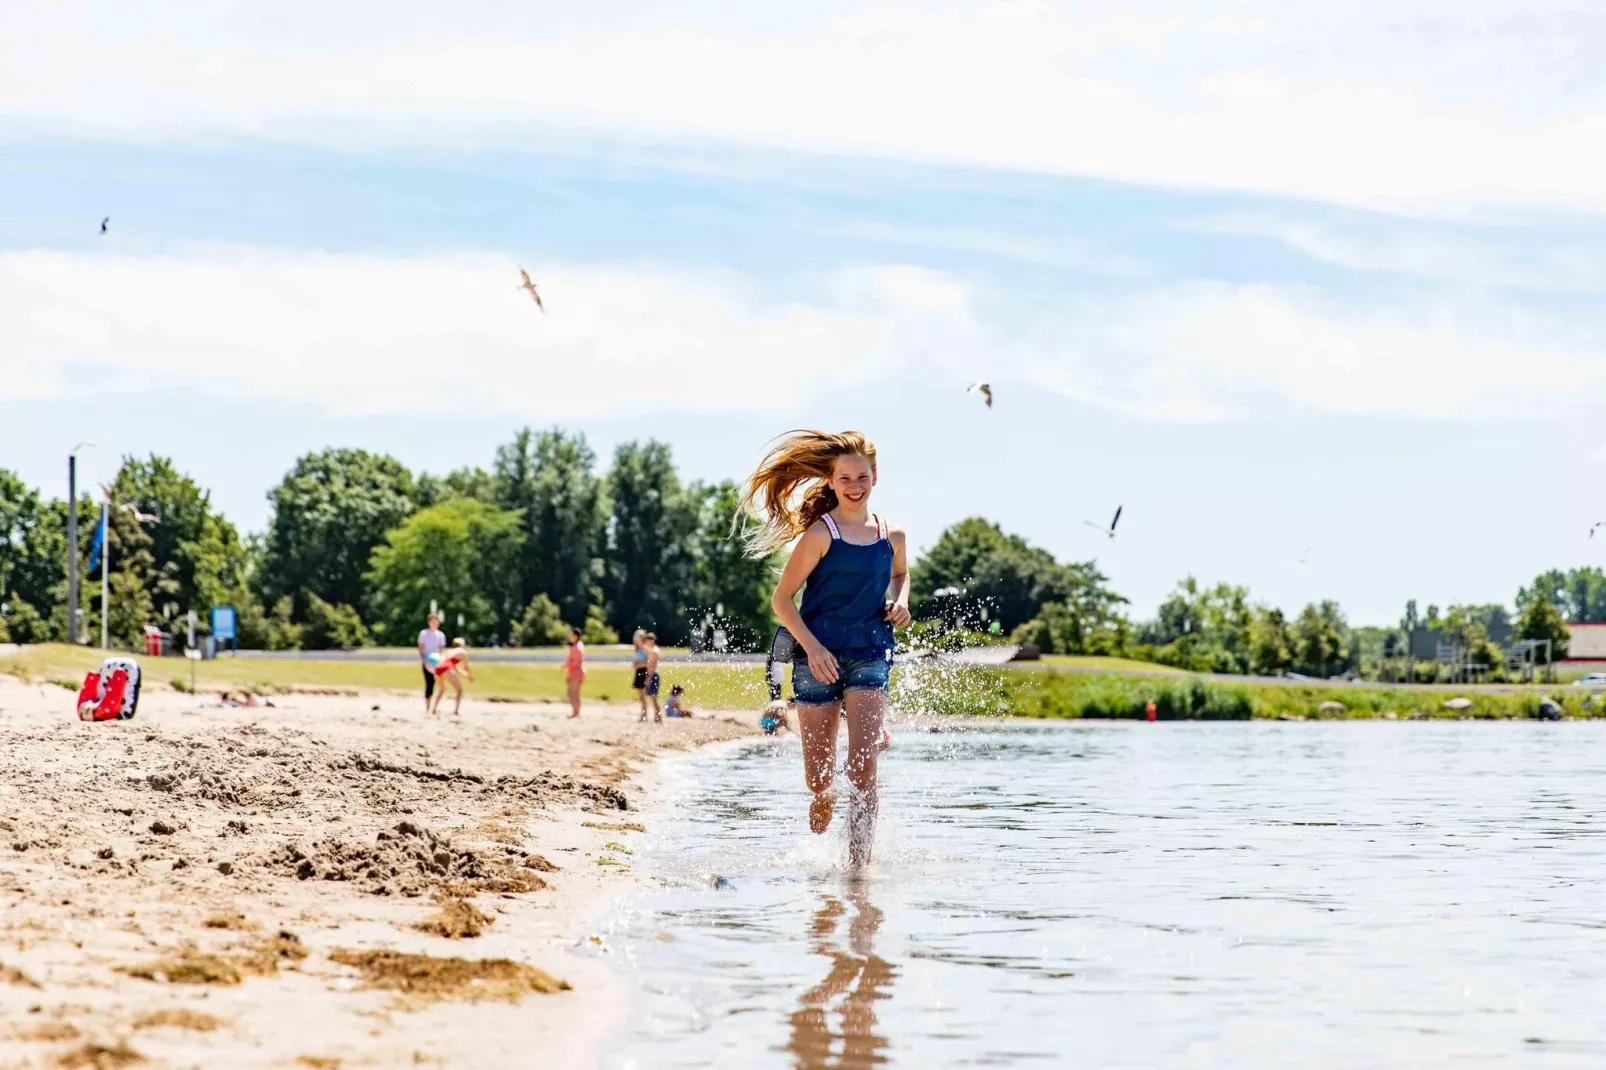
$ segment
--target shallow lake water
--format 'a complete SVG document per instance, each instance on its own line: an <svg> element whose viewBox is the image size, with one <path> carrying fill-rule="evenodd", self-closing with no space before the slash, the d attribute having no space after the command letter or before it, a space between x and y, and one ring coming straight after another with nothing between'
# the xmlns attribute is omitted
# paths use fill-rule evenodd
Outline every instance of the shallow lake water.
<svg viewBox="0 0 1606 1070"><path fill-rule="evenodd" d="M882 764L883 798L875 864L857 878L845 868L845 805L825 837L808 834L797 740L741 742L677 760L670 803L631 862L662 885L630 897L599 928L604 946L638 989L633 1022L604 1063L612 1067L1092 1066L1153 1067L1606 1066L1606 735L1593 723L1044 724L931 732L904 726Z"/></svg>

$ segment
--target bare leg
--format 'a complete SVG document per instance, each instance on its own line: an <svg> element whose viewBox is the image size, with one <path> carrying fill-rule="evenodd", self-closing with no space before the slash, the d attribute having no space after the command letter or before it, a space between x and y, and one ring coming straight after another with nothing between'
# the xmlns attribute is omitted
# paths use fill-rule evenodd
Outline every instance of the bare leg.
<svg viewBox="0 0 1606 1070"><path fill-rule="evenodd" d="M460 708L464 692L464 688L459 677L458 673L454 671L447 675L450 680L455 693L454 706L454 717L460 716Z"/></svg>
<svg viewBox="0 0 1606 1070"><path fill-rule="evenodd" d="M662 723L662 713L658 696L653 694L652 698L653 714L654 723Z"/></svg>
<svg viewBox="0 0 1606 1070"><path fill-rule="evenodd" d="M639 722L645 724L647 717L647 701L645 688L637 689L640 709Z"/></svg>
<svg viewBox="0 0 1606 1070"><path fill-rule="evenodd" d="M850 865L856 868L870 864L878 805L877 758L887 703L887 693L877 690L853 690L845 694L848 728L848 751L846 773L855 790L850 801L849 848Z"/></svg>
<svg viewBox="0 0 1606 1070"><path fill-rule="evenodd" d="M581 708L581 692L582 680L569 679L567 683L568 696L571 707L570 718L579 718Z"/></svg>
<svg viewBox="0 0 1606 1070"><path fill-rule="evenodd" d="M437 677L434 692L433 703L429 710L431 717L438 713L438 709L445 692L445 685L442 677Z"/></svg>
<svg viewBox="0 0 1606 1070"><path fill-rule="evenodd" d="M797 706L798 720L804 760L806 784L814 796L809 809L810 829L817 834L824 833L830 824L835 798L832 788L840 712L839 704L817 706Z"/></svg>

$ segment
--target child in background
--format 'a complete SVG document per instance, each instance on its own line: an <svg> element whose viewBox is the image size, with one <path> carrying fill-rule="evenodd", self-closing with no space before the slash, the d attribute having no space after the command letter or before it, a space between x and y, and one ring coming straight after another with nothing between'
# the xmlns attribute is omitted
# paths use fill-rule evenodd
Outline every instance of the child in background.
<svg viewBox="0 0 1606 1070"><path fill-rule="evenodd" d="M655 633L649 632L644 635L643 644L647 656L646 665L646 684L644 689L641 719L644 723L646 717L645 701L650 698L653 708L654 723L662 723L662 713L659 700L661 680L658 670L659 660L659 652Z"/></svg>
<svg viewBox="0 0 1606 1070"><path fill-rule="evenodd" d="M791 730L788 713L791 704L777 701L767 707L760 721L760 726L766 735L775 735L779 730Z"/></svg>
<svg viewBox="0 0 1606 1070"><path fill-rule="evenodd" d="M569 647L565 665L566 684L568 697L571 707L570 719L579 718L581 711L581 689L585 679L585 669L584 664L585 648L581 638L582 632L577 628L571 628L569 635Z"/></svg>
<svg viewBox="0 0 1606 1070"><path fill-rule="evenodd" d="M450 648L427 655L424 661L441 684L450 685L454 692L454 716L460 715L461 702L464 692L463 679L473 680L468 663L468 652L464 638L453 638ZM430 714L436 715L446 689L442 686L437 688Z"/></svg>
<svg viewBox="0 0 1606 1070"><path fill-rule="evenodd" d="M694 713L685 705L682 697L684 689L682 685L674 685L664 705L663 716L672 718L691 717Z"/></svg>

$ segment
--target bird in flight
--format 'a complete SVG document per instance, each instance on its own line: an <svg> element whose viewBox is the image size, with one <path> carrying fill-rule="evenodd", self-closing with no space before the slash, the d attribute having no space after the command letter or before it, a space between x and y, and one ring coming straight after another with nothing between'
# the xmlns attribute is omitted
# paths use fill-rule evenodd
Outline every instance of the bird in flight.
<svg viewBox="0 0 1606 1070"><path fill-rule="evenodd" d="M523 280L520 288L526 290L531 296L539 310L544 314L544 305L535 284L525 270L520 267L520 274Z"/></svg>
<svg viewBox="0 0 1606 1070"><path fill-rule="evenodd" d="M1307 563L1312 547L1307 546L1299 559L1299 564L1303 565Z"/></svg>
<svg viewBox="0 0 1606 1070"><path fill-rule="evenodd" d="M990 410L993 406L993 398L992 389L988 383L984 382L976 382L967 387L967 392L977 392L981 394L984 399L986 404Z"/></svg>
<svg viewBox="0 0 1606 1070"><path fill-rule="evenodd" d="M1084 520L1084 523L1106 535L1110 539L1115 538L1117 526L1121 517L1124 506L1118 506L1113 518L1107 528L1100 524L1090 521Z"/></svg>
<svg viewBox="0 0 1606 1070"><path fill-rule="evenodd" d="M1591 526L1589 530L1588 537L1592 539L1595 536L1597 529L1606 526L1606 522L1597 522Z"/></svg>
<svg viewBox="0 0 1606 1070"><path fill-rule="evenodd" d="M104 217L101 222L99 231L101 235L105 235L108 231L109 217Z"/></svg>

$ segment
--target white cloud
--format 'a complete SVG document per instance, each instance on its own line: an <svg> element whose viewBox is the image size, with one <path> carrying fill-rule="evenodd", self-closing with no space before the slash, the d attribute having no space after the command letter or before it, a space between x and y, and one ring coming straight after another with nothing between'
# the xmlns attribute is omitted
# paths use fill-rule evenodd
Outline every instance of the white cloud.
<svg viewBox="0 0 1606 1070"><path fill-rule="evenodd" d="M844 273L825 279L819 303L765 297L740 277L724 273L530 264L550 314L543 317L518 287L517 266L491 253L420 259L213 250L160 259L33 252L0 254L0 319L8 324L8 395L67 395L102 375L143 378L152 385L175 377L213 389L309 401L342 413L411 412L511 413L546 419L578 419L633 409L759 410L788 403L795 393L885 375L899 358L899 332L917 318L922 331L944 304L964 305L962 288L921 269L895 266Z"/></svg>
<svg viewBox="0 0 1606 1070"><path fill-rule="evenodd" d="M1582 293L1606 293L1606 256L1593 229L1559 234L1509 228L1485 228L1467 236L1419 231L1411 222L1375 218L1364 228L1341 230L1319 223L1264 214L1234 214L1203 220L1194 227L1204 232L1269 237L1315 259L1358 270L1481 286L1523 288Z"/></svg>
<svg viewBox="0 0 1606 1070"><path fill-rule="evenodd" d="M0 365L9 397L71 396L108 377L145 384L155 402L175 379L204 389L307 402L337 413L444 412L572 421L631 412L765 412L855 386L912 376L961 386L974 378L1032 387L1154 420L1232 419L1298 410L1438 419L1505 419L1606 400L1600 323L1572 324L1488 300L1360 308L1299 287L1191 283L1150 288L1027 311L1008 306L1009 294L915 264L857 267L803 279L794 295L770 295L734 273L566 264L531 264L551 313L543 318L517 288L516 265L492 253L406 259L210 248L159 259L30 251L0 254L0 316L9 334Z"/></svg>
<svg viewBox="0 0 1606 1070"><path fill-rule="evenodd" d="M194 2L131 6L106 2L68 6L33 3L0 45L0 114L19 127L162 139L245 133L333 142L522 144L547 129L604 129L647 141L690 137L1102 176L1146 182L1269 191L1366 203L1515 199L1606 206L1606 81L1590 58L1606 44L1606 15L1565 0L1359 0L1328 6L1265 0L1135 0L1116 9L1092 3L825 4L802 11L734 10L724 3L663 6L463 3L447 19L426 4L286 2L269 14Z"/></svg>
<svg viewBox="0 0 1606 1070"><path fill-rule="evenodd" d="M1510 419L1556 414L1556 410L1606 401L1606 358L1600 357L1601 325L1570 326L1519 308L1472 298L1397 306L1352 306L1300 287L1189 283L1072 310L1051 336L1035 339L1037 351L1080 354L1064 363L1038 357L1031 376L1054 389L1129 412L1164 417L1227 418L1285 413L1291 409L1344 414L1383 414L1418 419Z"/></svg>

